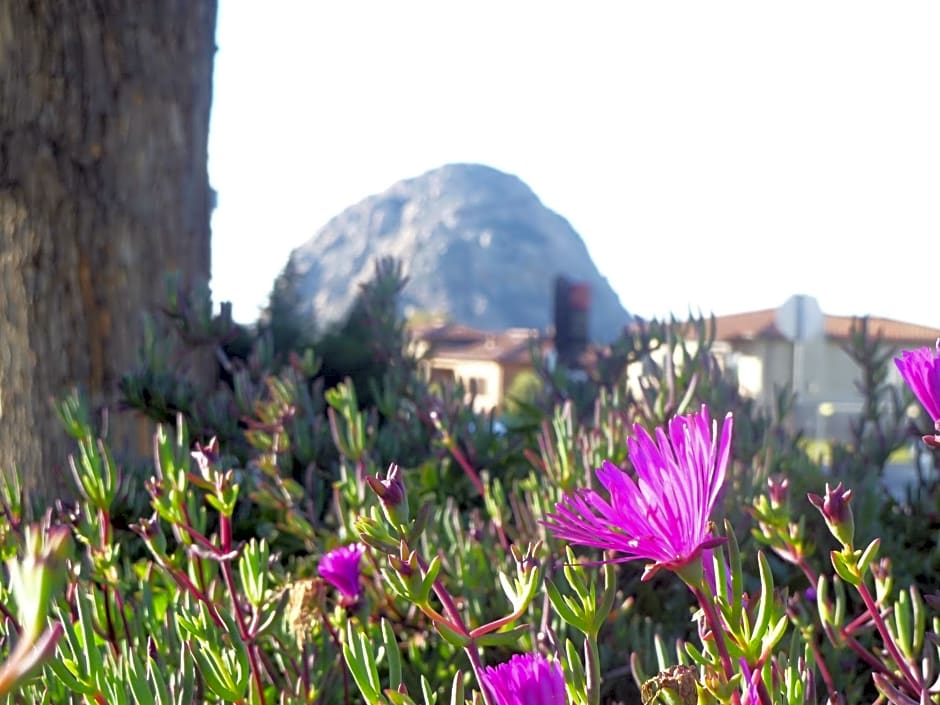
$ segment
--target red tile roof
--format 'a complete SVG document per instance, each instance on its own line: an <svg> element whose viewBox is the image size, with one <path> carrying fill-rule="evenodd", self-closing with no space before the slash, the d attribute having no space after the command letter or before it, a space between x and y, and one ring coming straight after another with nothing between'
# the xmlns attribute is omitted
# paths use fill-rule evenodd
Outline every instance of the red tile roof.
<svg viewBox="0 0 940 705"><path fill-rule="evenodd" d="M716 331L716 339L725 341L746 340L765 338L780 339L784 337L775 322L776 309L761 310L715 317ZM868 330L870 335L879 335L887 342L934 344L940 336L940 329L878 317L868 317ZM839 316L826 314L824 318L824 332L828 338L847 341L855 316Z"/></svg>
<svg viewBox="0 0 940 705"><path fill-rule="evenodd" d="M484 360L509 364L527 364L531 361L530 344L544 345L544 341L536 329L512 328L505 331L493 332L482 331L457 324L443 324L411 328L413 338L430 343L433 357L469 360Z"/></svg>

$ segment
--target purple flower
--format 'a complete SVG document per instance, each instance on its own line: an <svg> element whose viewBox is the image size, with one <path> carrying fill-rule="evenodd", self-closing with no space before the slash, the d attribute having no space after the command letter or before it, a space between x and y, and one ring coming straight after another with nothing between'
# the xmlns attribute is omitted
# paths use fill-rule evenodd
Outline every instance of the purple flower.
<svg viewBox="0 0 940 705"><path fill-rule="evenodd" d="M901 356L895 359L895 363L902 377L935 422L940 420L940 341L938 341L938 348L936 352L927 347L911 351L902 351Z"/></svg>
<svg viewBox="0 0 940 705"><path fill-rule="evenodd" d="M513 655L509 661L493 667L484 667L482 675L482 679L496 705L566 705L566 691L564 678L561 666L557 661L550 661L541 655L528 653Z"/></svg>
<svg viewBox="0 0 940 705"><path fill-rule="evenodd" d="M902 377L933 420L938 434L925 436L923 440L930 445L940 447L940 341L938 341L936 353L927 347L911 351L902 351L901 356L895 359L895 363Z"/></svg>
<svg viewBox="0 0 940 705"><path fill-rule="evenodd" d="M363 591L359 580L360 572L359 567L360 561L365 549L364 544L356 543L334 549L328 552L322 557L318 567L318 574L340 591L345 602L355 602Z"/></svg>
<svg viewBox="0 0 940 705"><path fill-rule="evenodd" d="M668 433L657 428L654 439L639 423L634 426L635 438L628 440L629 457L637 475L637 481L607 460L595 474L609 494L609 501L593 490L584 489L565 497L547 523L558 537L576 544L612 550L625 554L624 560L652 560L643 576L646 580L659 568L678 570L697 559L702 550L720 543L711 534L710 516L724 482L730 449L733 421L729 412L717 437L717 422L710 419L707 407L703 405L699 413L673 418L668 425Z"/></svg>

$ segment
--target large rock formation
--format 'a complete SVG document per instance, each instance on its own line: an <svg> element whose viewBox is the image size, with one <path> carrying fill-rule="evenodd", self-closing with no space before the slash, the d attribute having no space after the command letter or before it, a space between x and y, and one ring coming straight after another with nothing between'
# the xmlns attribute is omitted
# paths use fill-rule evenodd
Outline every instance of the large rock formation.
<svg viewBox="0 0 940 705"><path fill-rule="evenodd" d="M298 298L321 326L342 317L355 299L359 283L371 278L377 258L391 256L400 260L409 280L402 297L405 315L420 311L443 314L457 322L490 331L520 326L543 329L551 323L555 275L590 283L592 295L589 335L594 340L605 341L614 338L631 318L606 280L598 271L579 235L564 218L545 207L527 185L516 177L482 165L454 163L398 183L383 193L367 198L338 215L290 255Z"/></svg>

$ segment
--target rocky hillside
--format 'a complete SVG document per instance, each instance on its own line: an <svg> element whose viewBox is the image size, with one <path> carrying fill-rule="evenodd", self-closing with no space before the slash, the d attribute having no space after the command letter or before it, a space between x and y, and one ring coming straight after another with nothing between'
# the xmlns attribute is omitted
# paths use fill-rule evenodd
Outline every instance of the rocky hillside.
<svg viewBox="0 0 940 705"><path fill-rule="evenodd" d="M409 279L402 301L406 315L419 311L445 314L454 321L489 331L521 326L543 329L551 322L554 277L559 274L591 284L592 298L589 336L602 342L613 338L631 318L595 265L580 237L565 219L544 206L526 184L516 177L482 165L454 163L401 182L344 210L291 254L291 265L297 276L298 297L313 314L319 326L341 318L348 309L358 290L357 284L371 277L376 258L391 256L400 260Z"/></svg>

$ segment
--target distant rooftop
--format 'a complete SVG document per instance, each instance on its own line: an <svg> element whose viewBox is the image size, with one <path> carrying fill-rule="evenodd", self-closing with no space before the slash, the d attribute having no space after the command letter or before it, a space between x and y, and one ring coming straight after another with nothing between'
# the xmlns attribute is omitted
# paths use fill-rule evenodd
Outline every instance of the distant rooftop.
<svg viewBox="0 0 940 705"><path fill-rule="evenodd" d="M716 339L729 341L765 338L785 338L784 334L778 328L776 320L777 309L766 309L755 311L715 317L716 329ZM919 341L926 345L933 345L940 336L940 328L936 328L879 317L868 317L868 331L871 336L879 335L887 342L909 343ZM854 316L826 315L824 317L824 334L831 339L848 340Z"/></svg>
<svg viewBox="0 0 940 705"><path fill-rule="evenodd" d="M530 364L531 346L536 344L543 353L552 347L552 333L529 328L512 328L497 332L484 331L461 324L437 321L407 326L412 337L431 345L434 357L461 360L485 360L507 364ZM763 339L786 339L777 322L777 309L766 309L715 317L715 336L717 340L730 342ZM868 333L890 343L933 346L940 338L940 329L881 317L868 317ZM823 319L823 332L828 339L848 341L853 321L859 317L824 314ZM598 346L591 345L585 353L585 364L592 367L602 353Z"/></svg>
<svg viewBox="0 0 940 705"><path fill-rule="evenodd" d="M530 345L545 346L545 338L537 329L523 328L512 328L498 332L481 331L461 324L443 323L409 326L412 336L431 345L435 357L472 360L485 360L513 364L528 364L530 360Z"/></svg>

